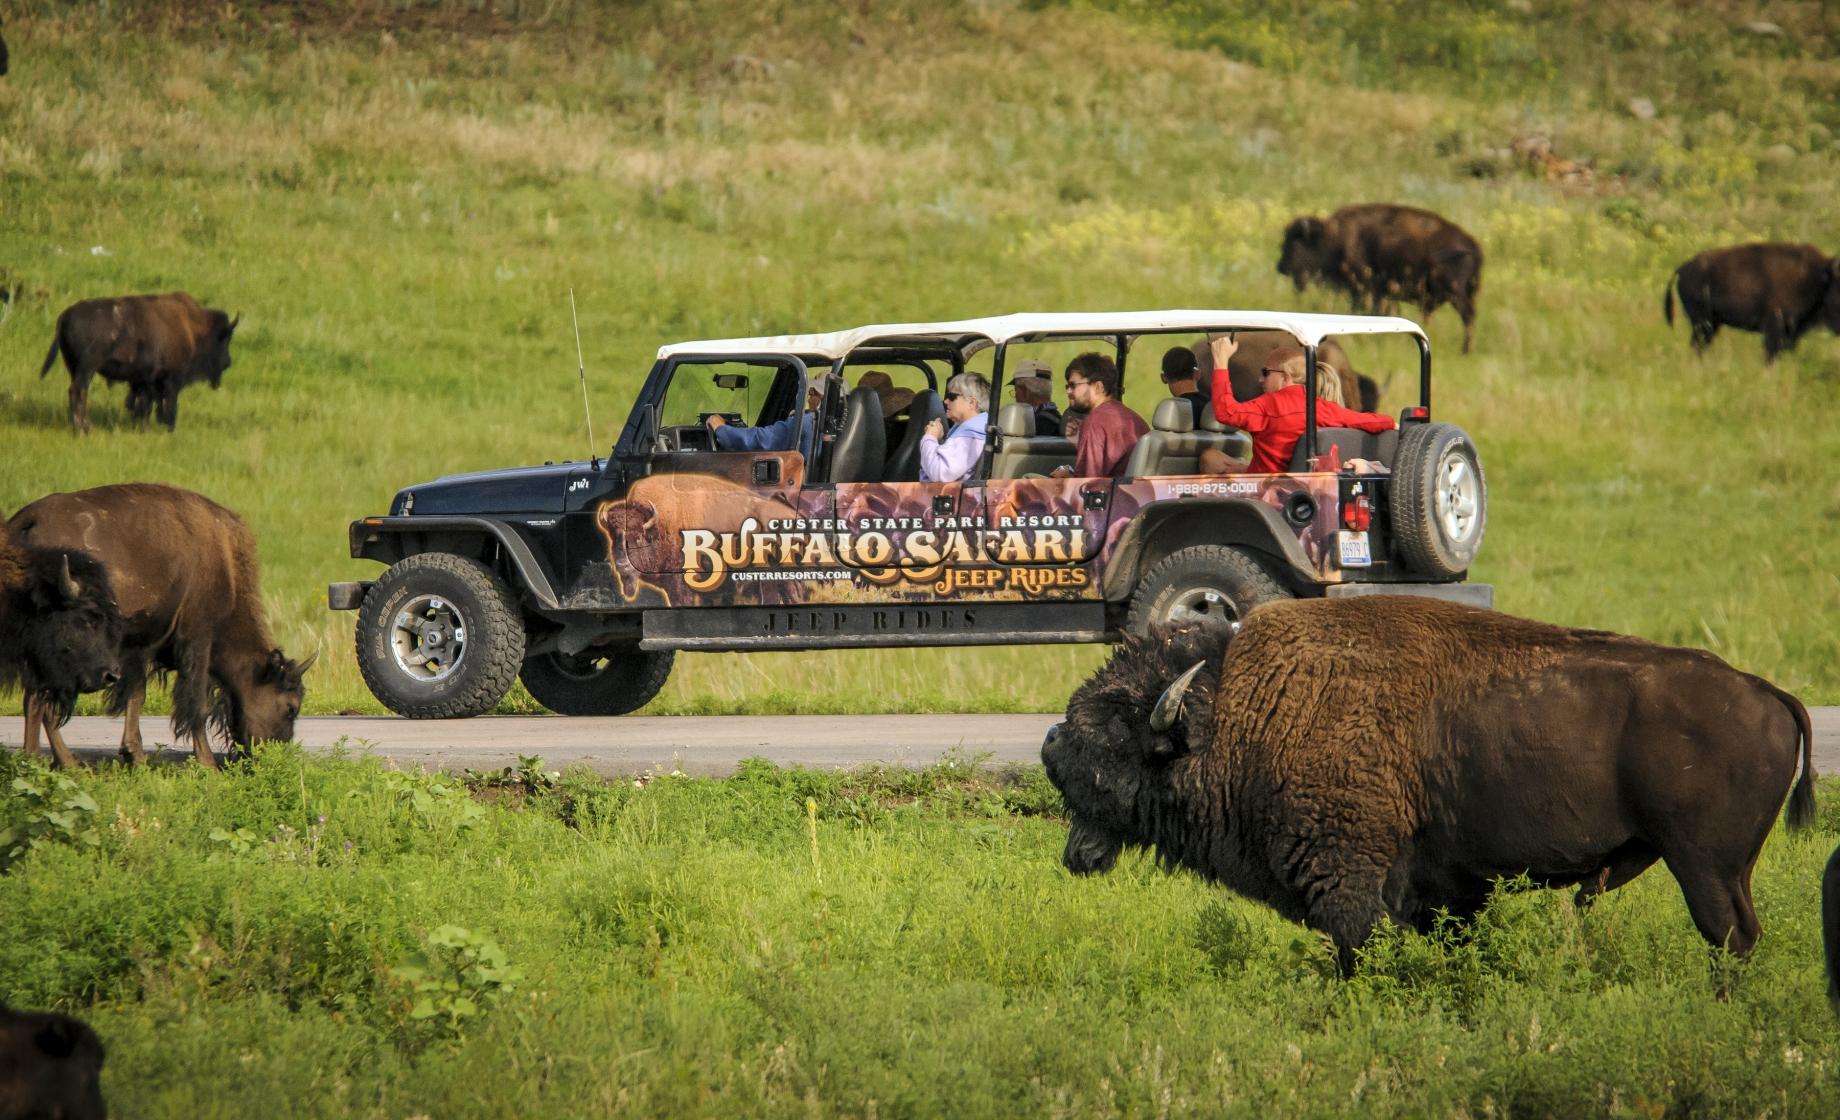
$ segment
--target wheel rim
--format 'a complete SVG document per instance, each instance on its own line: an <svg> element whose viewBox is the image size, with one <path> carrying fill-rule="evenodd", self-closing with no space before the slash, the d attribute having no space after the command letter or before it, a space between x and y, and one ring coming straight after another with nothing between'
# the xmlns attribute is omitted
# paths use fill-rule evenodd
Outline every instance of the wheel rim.
<svg viewBox="0 0 1840 1120"><path fill-rule="evenodd" d="M1447 539L1455 546L1468 542L1479 524L1480 496L1480 482L1477 472L1466 457L1453 453L1446 456L1439 466L1434 490L1436 515Z"/></svg>
<svg viewBox="0 0 1840 1120"><path fill-rule="evenodd" d="M422 595L411 600L397 612L391 626L391 644L395 662L405 675L419 682L434 683L450 677L464 661L468 636L466 619L452 602L440 596Z"/></svg>
<svg viewBox="0 0 1840 1120"><path fill-rule="evenodd" d="M1233 625L1240 619L1240 613L1236 605L1226 593L1214 587L1196 587L1181 591L1169 602L1162 621L1166 624L1175 626L1192 625L1206 626Z"/></svg>

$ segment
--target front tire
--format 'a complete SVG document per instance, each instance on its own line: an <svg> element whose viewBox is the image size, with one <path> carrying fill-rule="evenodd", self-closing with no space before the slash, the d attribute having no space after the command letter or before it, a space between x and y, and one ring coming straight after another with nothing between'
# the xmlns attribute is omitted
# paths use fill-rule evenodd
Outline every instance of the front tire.
<svg viewBox="0 0 1840 1120"><path fill-rule="evenodd" d="M1140 583L1132 602L1126 626L1131 632L1146 637L1152 627L1199 626L1229 630L1244 620L1249 610L1260 604L1294 597L1250 550L1240 546L1198 545L1176 551L1153 566Z"/></svg>
<svg viewBox="0 0 1840 1120"><path fill-rule="evenodd" d="M1486 481L1476 447L1466 432L1452 424L1408 424L1400 435L1392 484L1393 528L1399 548L1413 572L1440 579L1458 578L1468 571L1479 550L1487 521Z"/></svg>
<svg viewBox="0 0 1840 1120"><path fill-rule="evenodd" d="M472 717L490 710L508 693L524 656L525 629L510 590L495 572L475 560L441 552L409 556L390 568L366 594L359 611L356 633L357 660L366 684L377 699L396 714L415 719Z"/></svg>
<svg viewBox="0 0 1840 1120"><path fill-rule="evenodd" d="M574 656L557 652L535 654L525 659L519 676L530 694L542 705L559 714L574 716L608 716L630 714L651 700L663 687L674 664L674 651L643 651L633 647L590 649Z"/></svg>

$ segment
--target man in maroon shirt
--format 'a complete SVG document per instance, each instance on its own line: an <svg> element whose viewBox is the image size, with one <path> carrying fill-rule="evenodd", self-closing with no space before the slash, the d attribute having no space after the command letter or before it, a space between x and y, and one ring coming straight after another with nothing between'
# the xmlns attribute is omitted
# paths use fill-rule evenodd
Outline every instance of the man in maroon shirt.
<svg viewBox="0 0 1840 1120"><path fill-rule="evenodd" d="M1305 429L1304 351L1296 347L1278 347L1268 354L1258 377L1263 393L1244 403L1234 398L1227 365L1238 344L1229 337L1209 340L1215 371L1212 390L1212 405L1218 421L1245 430L1253 439L1253 457L1246 466L1213 449L1203 452L1198 466L1203 473L1279 473L1287 471L1294 450ZM1374 433L1397 427L1391 416L1348 409L1331 401L1319 398L1316 403L1318 427L1348 427Z"/></svg>
<svg viewBox="0 0 1840 1120"><path fill-rule="evenodd" d="M1144 420L1117 400L1120 390L1120 378L1113 360L1095 351L1077 356L1068 366L1065 375L1071 408L1087 410L1088 416L1079 430L1075 460L1071 468L1059 467L1052 472L1052 477L1116 477L1121 474L1137 441L1149 430Z"/></svg>

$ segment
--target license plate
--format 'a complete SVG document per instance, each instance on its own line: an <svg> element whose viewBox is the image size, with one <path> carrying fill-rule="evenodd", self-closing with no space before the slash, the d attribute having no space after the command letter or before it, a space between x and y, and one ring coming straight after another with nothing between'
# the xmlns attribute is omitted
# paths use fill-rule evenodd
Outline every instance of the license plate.
<svg viewBox="0 0 1840 1120"><path fill-rule="evenodd" d="M1372 561L1367 533L1343 531L1338 534L1339 540L1340 562L1342 567L1364 567L1372 565Z"/></svg>

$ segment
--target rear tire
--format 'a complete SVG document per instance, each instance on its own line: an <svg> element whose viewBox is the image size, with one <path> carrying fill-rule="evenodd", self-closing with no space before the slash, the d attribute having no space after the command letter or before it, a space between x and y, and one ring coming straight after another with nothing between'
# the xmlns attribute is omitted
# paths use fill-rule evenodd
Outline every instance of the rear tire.
<svg viewBox="0 0 1840 1120"><path fill-rule="evenodd" d="M554 652L535 654L525 659L519 677L534 699L555 713L572 716L606 716L630 714L651 700L663 687L674 664L674 651L644 651L630 647L605 647L575 655Z"/></svg>
<svg viewBox="0 0 1840 1120"><path fill-rule="evenodd" d="M358 666L373 695L394 713L414 719L471 717L491 710L510 689L524 655L525 629L510 590L498 575L476 560L444 553L426 553L408 557L391 567L367 592L360 607L355 635Z"/></svg>
<svg viewBox="0 0 1840 1120"><path fill-rule="evenodd" d="M1436 579L1452 579L1465 574L1478 554L1485 530L1487 510L1486 481L1478 451L1467 433L1452 424L1408 424L1400 435L1393 474L1391 500L1393 531L1399 548L1412 572Z"/></svg>
<svg viewBox="0 0 1840 1120"><path fill-rule="evenodd" d="M1249 611L1259 604L1293 597L1251 550L1239 546L1197 545L1176 551L1153 566L1140 583L1132 601L1127 623L1128 631L1145 637L1152 627L1195 625L1228 629L1243 621Z"/></svg>

